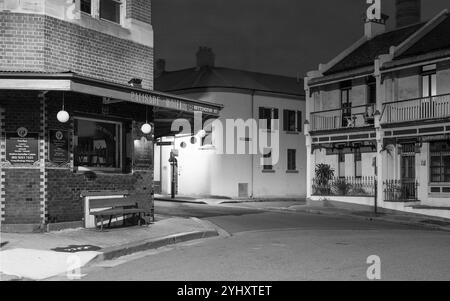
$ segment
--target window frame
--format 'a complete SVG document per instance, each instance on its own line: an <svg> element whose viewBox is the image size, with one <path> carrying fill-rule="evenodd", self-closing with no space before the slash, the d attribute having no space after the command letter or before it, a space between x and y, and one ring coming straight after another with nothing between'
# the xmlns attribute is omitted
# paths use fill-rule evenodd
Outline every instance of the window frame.
<svg viewBox="0 0 450 301"><path fill-rule="evenodd" d="M438 95L437 90L437 66L435 65L426 65L428 66L423 66L421 69L421 78L420 76L421 84L421 92L422 98L433 97ZM427 95L425 95L425 81L428 85L426 86L428 91Z"/></svg>
<svg viewBox="0 0 450 301"><path fill-rule="evenodd" d="M431 144L436 143L442 143L447 141L437 141L435 142L430 142L429 161L430 162L429 169L429 181L431 185L446 185L450 184L450 181L446 181L446 172L450 174L450 165L446 166L444 163L444 157L450 157L450 151L446 150L432 151L432 149ZM441 179L440 181L434 181L433 178L433 168L438 168L440 169L440 173L439 175ZM439 166L433 166L432 159L434 157L439 157L440 161Z"/></svg>
<svg viewBox="0 0 450 301"><path fill-rule="evenodd" d="M94 122L114 124L116 125L116 137L118 138L116 141L116 159L119 167L98 167L80 166L76 165L77 162L76 157L77 153L76 148L78 146L78 142L73 141L72 146L72 151L74 156L73 165L74 169L81 172L84 171L92 171L105 172L116 173L124 171L124 161L126 154L124 151L124 131L123 133L124 127L123 122L105 119L96 118L80 116L74 116L74 127L77 135L73 135L74 139L79 139L78 132L78 120L92 121Z"/></svg>
<svg viewBox="0 0 450 301"><path fill-rule="evenodd" d="M258 119L261 120L265 120L266 122L266 126L264 130L270 131L274 130L272 128L272 120L276 120L279 119L279 110L278 108L274 108L266 107L261 106L260 108L259 106L259 113ZM268 113L270 110L270 117L266 116L261 117L263 116L260 115L266 115L267 111Z"/></svg>
<svg viewBox="0 0 450 301"><path fill-rule="evenodd" d="M118 21L114 21L106 18L101 17L101 1L103 0L92 0L90 1L91 5L91 12L89 13L81 10L81 0L78 0L79 2L80 11L82 14L89 15L93 18L95 18L103 21L112 23L118 25L123 26L125 18L126 12L126 0L106 0L115 2L119 4L119 17Z"/></svg>
<svg viewBox="0 0 450 301"><path fill-rule="evenodd" d="M357 148L354 152L354 165L355 171L354 169L355 177L356 178L362 178L362 154L360 150L358 149ZM359 169L358 166L358 162L359 164Z"/></svg>
<svg viewBox="0 0 450 301"><path fill-rule="evenodd" d="M264 150L264 154L261 156L266 159L271 158L272 158L272 149L270 148L265 148ZM263 167L263 172L270 172L274 170L273 167L273 161L272 164L268 165L264 164Z"/></svg>
<svg viewBox="0 0 450 301"><path fill-rule="evenodd" d="M296 158L297 154L297 150L295 149L287 149L287 171L290 172L294 172L298 170L297 167L297 162ZM293 163L293 166L290 165L290 163ZM292 167L294 168L291 168Z"/></svg>

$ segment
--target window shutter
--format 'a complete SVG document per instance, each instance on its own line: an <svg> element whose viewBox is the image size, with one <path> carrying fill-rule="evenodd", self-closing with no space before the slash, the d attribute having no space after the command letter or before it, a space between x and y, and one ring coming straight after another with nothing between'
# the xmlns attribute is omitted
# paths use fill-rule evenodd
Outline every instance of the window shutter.
<svg viewBox="0 0 450 301"><path fill-rule="evenodd" d="M265 119L264 112L264 108L263 107L259 107L259 119Z"/></svg>
<svg viewBox="0 0 450 301"><path fill-rule="evenodd" d="M289 111L285 110L283 110L283 129L284 131L288 131L289 129Z"/></svg>
<svg viewBox="0 0 450 301"><path fill-rule="evenodd" d="M297 111L297 132L302 132L302 113L301 111Z"/></svg>

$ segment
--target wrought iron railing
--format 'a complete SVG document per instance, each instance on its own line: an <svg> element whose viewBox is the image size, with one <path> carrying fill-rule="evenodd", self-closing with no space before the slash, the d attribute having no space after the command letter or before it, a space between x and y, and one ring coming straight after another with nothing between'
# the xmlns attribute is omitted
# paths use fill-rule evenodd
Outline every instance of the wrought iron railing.
<svg viewBox="0 0 450 301"><path fill-rule="evenodd" d="M311 131L332 130L336 129L351 128L363 127L368 126L373 126L374 122L375 104L366 105L330 110L316 112L312 112L310 116L311 126Z"/></svg>
<svg viewBox="0 0 450 301"><path fill-rule="evenodd" d="M384 196L384 200L388 202L414 201L418 201L418 189L419 183L415 180L387 180L383 182Z"/></svg>
<svg viewBox="0 0 450 301"><path fill-rule="evenodd" d="M353 177L337 178L333 178L327 181L313 179L312 184L312 194L316 196L375 196L376 190L376 181L375 177Z"/></svg>
<svg viewBox="0 0 450 301"><path fill-rule="evenodd" d="M421 120L436 119L450 117L450 93L445 95L441 95L429 97L406 100L394 102L390 102L383 104L382 123L395 123Z"/></svg>

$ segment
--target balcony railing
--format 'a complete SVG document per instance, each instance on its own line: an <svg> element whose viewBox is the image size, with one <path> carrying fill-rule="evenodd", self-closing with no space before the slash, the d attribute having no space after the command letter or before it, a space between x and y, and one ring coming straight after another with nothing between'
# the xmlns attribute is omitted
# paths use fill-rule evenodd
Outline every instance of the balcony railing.
<svg viewBox="0 0 450 301"><path fill-rule="evenodd" d="M367 104L369 105L358 106L325 111L315 112L311 113L311 131L332 130L338 129L355 128L363 127L368 126L373 126L374 122L375 104Z"/></svg>
<svg viewBox="0 0 450 301"><path fill-rule="evenodd" d="M375 177L347 177L343 178L334 178L329 180L325 183L316 179L312 179L312 194L316 196L375 196L376 186L376 181Z"/></svg>
<svg viewBox="0 0 450 301"><path fill-rule="evenodd" d="M382 123L396 123L414 121L420 120L437 119L448 117L450 117L450 94L414 99L385 103L383 106L382 119Z"/></svg>
<svg viewBox="0 0 450 301"><path fill-rule="evenodd" d="M418 201L418 182L414 180L388 180L383 182L384 198L385 202L403 202Z"/></svg>

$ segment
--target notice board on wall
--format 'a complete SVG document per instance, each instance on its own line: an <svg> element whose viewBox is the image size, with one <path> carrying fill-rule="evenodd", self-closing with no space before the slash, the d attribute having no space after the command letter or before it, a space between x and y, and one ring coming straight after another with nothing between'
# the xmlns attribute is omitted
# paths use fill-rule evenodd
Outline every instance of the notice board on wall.
<svg viewBox="0 0 450 301"><path fill-rule="evenodd" d="M39 164L39 137L38 133L29 133L26 128L20 128L15 132L10 132L6 133L6 160L10 165L17 166L17 165L24 166L33 166Z"/></svg>
<svg viewBox="0 0 450 301"><path fill-rule="evenodd" d="M153 141L148 139L144 136L139 139L134 140L133 164L133 170L149 170L153 168Z"/></svg>

